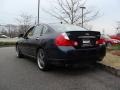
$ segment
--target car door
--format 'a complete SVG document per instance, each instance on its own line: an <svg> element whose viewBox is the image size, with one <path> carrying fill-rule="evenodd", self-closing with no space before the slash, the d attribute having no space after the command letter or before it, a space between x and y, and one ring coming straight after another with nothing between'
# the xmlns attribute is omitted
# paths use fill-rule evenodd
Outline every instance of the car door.
<svg viewBox="0 0 120 90"><path fill-rule="evenodd" d="M41 39L41 43L44 44L44 42L46 42L48 38L48 34L51 32L48 31L51 31L47 29L49 28L45 25L43 25L43 27L40 38Z"/></svg>
<svg viewBox="0 0 120 90"><path fill-rule="evenodd" d="M30 38L32 38L34 32L34 28L36 27L33 27L31 28L27 31L25 35L21 41L21 43L20 44L22 53L26 55L29 55L29 44Z"/></svg>
<svg viewBox="0 0 120 90"><path fill-rule="evenodd" d="M42 32L40 37L41 41L41 46L45 48L43 49L46 49L47 42L50 40L50 36L52 36L53 31L49 29L50 28L46 25L43 25L43 27Z"/></svg>
<svg viewBox="0 0 120 90"><path fill-rule="evenodd" d="M43 27L42 25L38 25L40 26L36 26L34 29L34 31L32 37L29 37L27 44L28 42L28 54L33 57L35 57L36 51L37 47L38 48L41 41L40 37Z"/></svg>

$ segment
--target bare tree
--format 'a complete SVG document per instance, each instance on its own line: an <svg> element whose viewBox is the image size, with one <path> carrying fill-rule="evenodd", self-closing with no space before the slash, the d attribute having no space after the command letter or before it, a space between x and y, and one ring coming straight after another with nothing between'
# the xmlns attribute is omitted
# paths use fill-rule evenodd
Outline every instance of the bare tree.
<svg viewBox="0 0 120 90"><path fill-rule="evenodd" d="M8 36L8 33L3 27L0 32L0 34L2 34Z"/></svg>
<svg viewBox="0 0 120 90"><path fill-rule="evenodd" d="M5 26L7 30L5 31L6 30L2 31L6 33L5 35L9 36L11 38L16 37L18 35L17 26L16 25L8 24L6 25Z"/></svg>
<svg viewBox="0 0 120 90"><path fill-rule="evenodd" d="M7 28L7 32L9 37L12 38L12 24L8 24L4 26Z"/></svg>
<svg viewBox="0 0 120 90"><path fill-rule="evenodd" d="M52 9L52 12L45 10L45 12L49 13L51 15L56 18L65 23L72 24L81 25L82 17L82 13L80 7L85 5L86 1L87 0L56 0L57 2L56 6L55 6L53 11ZM84 14L83 12L84 19L84 23L87 22L88 22L96 18L97 17L99 12L98 11L94 12L92 11L94 10L85 10Z"/></svg>
<svg viewBox="0 0 120 90"><path fill-rule="evenodd" d="M19 25L19 33L24 33L31 27L33 18L32 15L22 14L19 16L20 17L16 19Z"/></svg>

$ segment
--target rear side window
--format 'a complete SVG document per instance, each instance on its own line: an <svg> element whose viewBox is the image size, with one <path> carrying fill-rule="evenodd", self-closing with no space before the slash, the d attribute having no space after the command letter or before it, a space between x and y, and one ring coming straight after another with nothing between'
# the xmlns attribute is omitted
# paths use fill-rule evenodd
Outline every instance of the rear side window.
<svg viewBox="0 0 120 90"><path fill-rule="evenodd" d="M46 33L48 30L49 29L45 26L43 26L43 29L42 34L46 34Z"/></svg>
<svg viewBox="0 0 120 90"><path fill-rule="evenodd" d="M53 32L49 29L48 28L48 27L44 25L43 28L42 35L47 34L49 34Z"/></svg>

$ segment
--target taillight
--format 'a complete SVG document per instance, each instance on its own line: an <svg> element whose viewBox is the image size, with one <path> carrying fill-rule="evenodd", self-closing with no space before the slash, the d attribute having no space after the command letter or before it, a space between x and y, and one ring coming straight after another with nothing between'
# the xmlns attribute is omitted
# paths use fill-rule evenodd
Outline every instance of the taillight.
<svg viewBox="0 0 120 90"><path fill-rule="evenodd" d="M101 38L95 42L97 43L95 44L105 44L105 40Z"/></svg>
<svg viewBox="0 0 120 90"><path fill-rule="evenodd" d="M78 44L78 42L73 40L70 40L66 33L61 33L63 34L58 35L55 40L55 44L58 46L77 46Z"/></svg>

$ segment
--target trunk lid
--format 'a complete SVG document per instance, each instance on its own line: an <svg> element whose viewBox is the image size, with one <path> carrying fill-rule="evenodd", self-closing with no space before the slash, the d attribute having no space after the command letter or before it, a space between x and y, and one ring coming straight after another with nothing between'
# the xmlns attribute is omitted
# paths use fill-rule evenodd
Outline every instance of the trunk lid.
<svg viewBox="0 0 120 90"><path fill-rule="evenodd" d="M100 35L101 37L100 32L94 31L69 31L67 32L66 32L68 36L70 39L71 40L77 41L78 42L78 46L75 47L77 48L81 48L92 47L96 47L97 46L96 43L97 40L100 39Z"/></svg>

